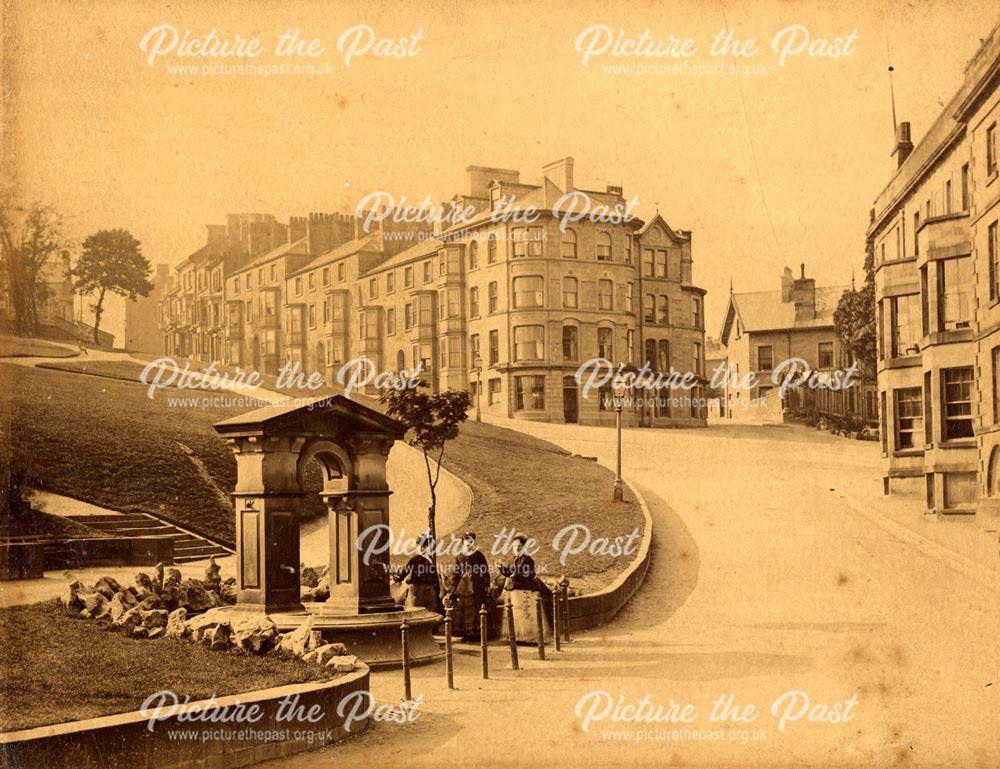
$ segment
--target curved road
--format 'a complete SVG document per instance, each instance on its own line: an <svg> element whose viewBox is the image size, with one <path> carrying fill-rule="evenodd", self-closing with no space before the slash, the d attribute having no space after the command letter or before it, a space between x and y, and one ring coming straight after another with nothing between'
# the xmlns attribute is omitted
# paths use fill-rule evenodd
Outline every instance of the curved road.
<svg viewBox="0 0 1000 769"><path fill-rule="evenodd" d="M576 636L565 651L541 663L530 648L521 648L522 671L510 672L503 647L493 648L491 680L481 681L474 649L459 656L454 693L445 689L443 665L414 670L414 692L425 698L418 721L405 724L380 724L371 732L330 749L275 762L284 767L345 767L371 764L410 766L574 766L833 767L914 766L995 767L1000 765L997 591L872 523L842 499L845 492L861 499L879 493L878 447L797 428L720 426L698 431L627 430L624 439L625 474L648 500L654 522L653 561L645 584L627 608L607 626ZM529 424L520 428L610 464L615 433L607 428ZM693 706L688 724L615 722L610 714L600 719L605 696L627 705L645 697L665 715L671 703ZM400 673L374 674L371 689L380 701L398 701L402 692ZM711 720L713 702L729 694L745 721ZM595 690L593 718L585 725L576 705ZM743 709L750 704L758 709L755 719Z"/></svg>

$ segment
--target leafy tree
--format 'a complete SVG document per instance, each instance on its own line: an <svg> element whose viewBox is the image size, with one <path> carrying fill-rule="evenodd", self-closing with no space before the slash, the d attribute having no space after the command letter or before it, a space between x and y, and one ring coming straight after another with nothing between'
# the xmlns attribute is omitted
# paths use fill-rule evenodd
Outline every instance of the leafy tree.
<svg viewBox="0 0 1000 769"><path fill-rule="evenodd" d="M871 381L876 378L877 340L874 274L874 245L870 238L866 245L865 270L865 282L859 290L853 286L842 294L834 314L834 323L836 332L842 344L854 357L857 362L859 371L864 380Z"/></svg>
<svg viewBox="0 0 1000 769"><path fill-rule="evenodd" d="M61 233L62 218L53 208L36 203L27 209L19 209L6 199L0 206L0 256L7 274L9 290L13 312L15 333L31 336L37 332L38 322L38 304L44 297L44 287L38 281L41 270L49 259L65 248L65 240Z"/></svg>
<svg viewBox="0 0 1000 769"><path fill-rule="evenodd" d="M392 389L383 392L379 400L386 408L387 414L409 427L407 443L422 450L424 458L431 498L431 503L428 512L428 534L436 541L436 486L439 479L442 459L447 441L456 438L459 433L459 425L466 420L471 401L468 391L447 391L434 395L424 386L414 388ZM437 468L432 470L431 462L432 454ZM432 558L436 564L436 547L432 551Z"/></svg>
<svg viewBox="0 0 1000 769"><path fill-rule="evenodd" d="M130 300L135 300L137 296L147 296L153 287L149 279L151 267L148 261L141 253L141 244L126 230L122 229L100 230L84 241L82 254L77 265L72 271L76 291L81 294L96 294L96 300L91 306L94 316L94 344L99 343L99 327L104 308L104 302L108 292L123 296Z"/></svg>

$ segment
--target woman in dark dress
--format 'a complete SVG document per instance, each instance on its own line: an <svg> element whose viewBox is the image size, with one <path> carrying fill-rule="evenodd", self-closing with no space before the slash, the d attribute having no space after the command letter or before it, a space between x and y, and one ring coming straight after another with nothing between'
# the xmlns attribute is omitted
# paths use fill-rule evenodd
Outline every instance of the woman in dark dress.
<svg viewBox="0 0 1000 769"><path fill-rule="evenodd" d="M486 556L477 548L475 532L465 532L463 550L456 558L454 581L450 596L453 603L453 632L467 640L478 640L480 635L479 611L484 604L487 609L488 624L492 602L489 593L490 571Z"/></svg>
<svg viewBox="0 0 1000 769"><path fill-rule="evenodd" d="M406 579L409 585L406 598L405 607L410 608L421 607L433 612L440 612L440 590L437 572L431 556L432 541L428 535L423 535L418 542L419 552L412 557L395 577L396 582L401 582Z"/></svg>
<svg viewBox="0 0 1000 769"><path fill-rule="evenodd" d="M536 597L539 593L534 561L525 551L527 536L519 533L514 537L513 546L515 557L510 565L498 567L500 571L507 576L502 600L510 602L513 611L515 635L518 642L537 643ZM551 639L551 626L548 612L543 611L543 641ZM505 622L503 629L504 637L508 637L507 627Z"/></svg>

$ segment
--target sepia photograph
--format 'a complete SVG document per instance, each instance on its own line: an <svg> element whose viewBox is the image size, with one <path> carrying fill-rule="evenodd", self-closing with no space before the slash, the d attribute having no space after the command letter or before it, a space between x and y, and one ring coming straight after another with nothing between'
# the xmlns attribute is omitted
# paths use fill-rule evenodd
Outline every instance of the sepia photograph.
<svg viewBox="0 0 1000 769"><path fill-rule="evenodd" d="M492 2L488 0L0 0L0 765L14 769L345 769L372 767L796 769L996 769L1000 758L1000 9L989 0L681 0Z"/></svg>

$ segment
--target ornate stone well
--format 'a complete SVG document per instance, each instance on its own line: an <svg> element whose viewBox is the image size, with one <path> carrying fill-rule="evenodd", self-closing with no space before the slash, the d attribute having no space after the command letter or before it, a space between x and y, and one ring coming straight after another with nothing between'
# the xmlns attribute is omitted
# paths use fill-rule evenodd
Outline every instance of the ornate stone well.
<svg viewBox="0 0 1000 769"><path fill-rule="evenodd" d="M375 526L376 536L388 537L390 495L385 464L394 441L402 439L407 429L402 423L339 394L296 406L271 405L215 424L215 430L231 444L237 463L237 481L233 496L236 520L237 612L267 612L282 629L299 626L310 614L327 641L340 641L372 667L400 664L399 627L404 616L410 625L411 661L418 663L440 658L442 652L430 634L441 616L423 609L405 610L395 606L389 591L389 551L366 558L367 530ZM313 459L320 464L324 480L320 495L327 508L330 535L329 566L331 596L327 602L304 606L300 599L299 516L304 495L304 469Z"/></svg>

